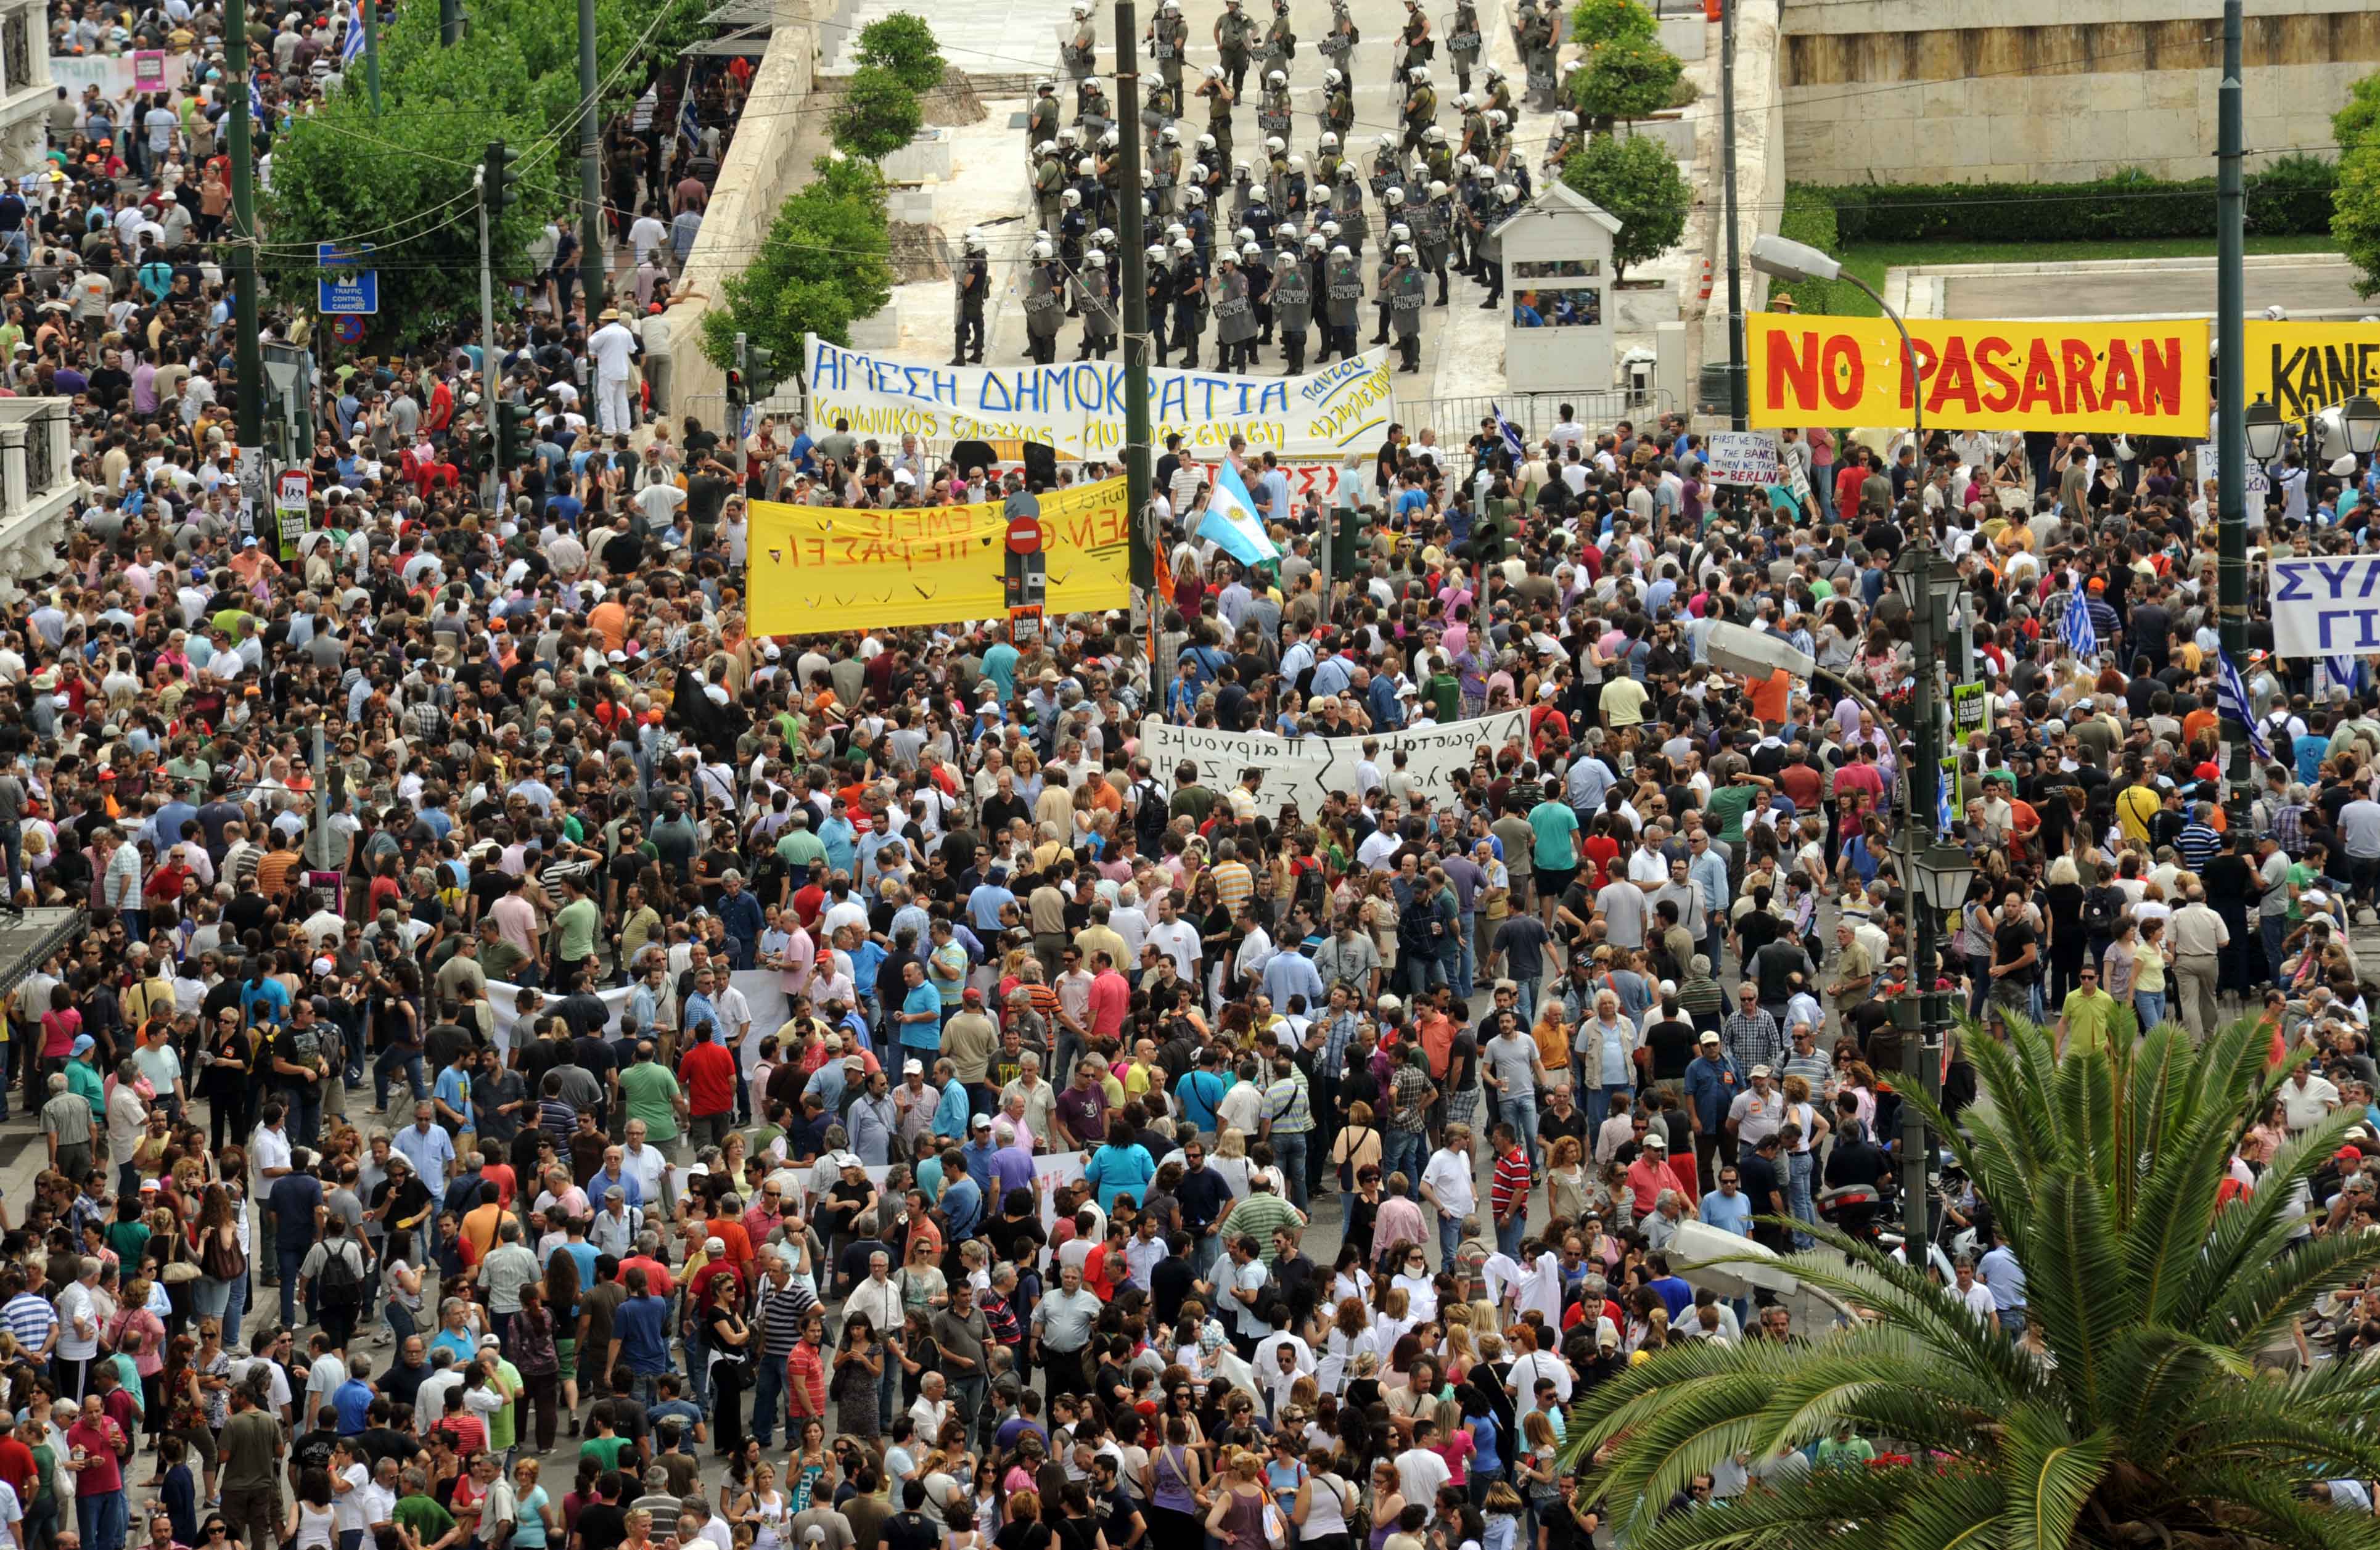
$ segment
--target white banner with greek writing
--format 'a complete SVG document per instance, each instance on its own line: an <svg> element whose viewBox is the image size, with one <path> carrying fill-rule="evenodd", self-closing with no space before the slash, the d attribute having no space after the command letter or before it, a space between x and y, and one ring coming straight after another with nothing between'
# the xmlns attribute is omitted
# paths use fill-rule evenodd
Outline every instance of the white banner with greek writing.
<svg viewBox="0 0 2380 1550"><path fill-rule="evenodd" d="M1311 821L1332 791L1353 798L1357 793L1366 740L1378 742L1372 760L1383 781L1397 772L1395 755L1406 755L1402 772L1432 803L1442 805L1454 797L1453 772L1471 769L1476 751L1494 751L1527 737L1526 713L1512 711L1487 717L1378 734L1374 739L1310 737L1291 741L1270 733L1232 733L1170 724L1150 717L1142 723L1141 751L1151 759L1154 779L1170 793L1175 769L1184 759L1197 766L1199 784L1219 793L1236 783L1245 769L1264 771L1257 797L1259 810L1278 820L1283 809L1294 805L1301 817Z"/></svg>
<svg viewBox="0 0 2380 1550"><path fill-rule="evenodd" d="M1120 458L1124 441L1125 374L1121 360L993 368L953 367L838 346L812 335L808 338L806 378L812 433L822 434L845 420L852 435L886 442L905 433L929 440L1026 441L1049 444L1062 457L1102 459ZM1189 450L1220 452L1235 434L1245 438L1250 455L1268 450L1293 456L1326 456L1375 441L1392 413L1389 351L1383 347L1294 379L1160 369L1150 372L1151 441L1156 445L1179 433Z"/></svg>
<svg viewBox="0 0 2380 1550"><path fill-rule="evenodd" d="M2380 649L2380 556L2335 558L2277 558L2271 561L2271 608L2277 655L2285 658L2313 658L2335 655L2361 655Z"/></svg>

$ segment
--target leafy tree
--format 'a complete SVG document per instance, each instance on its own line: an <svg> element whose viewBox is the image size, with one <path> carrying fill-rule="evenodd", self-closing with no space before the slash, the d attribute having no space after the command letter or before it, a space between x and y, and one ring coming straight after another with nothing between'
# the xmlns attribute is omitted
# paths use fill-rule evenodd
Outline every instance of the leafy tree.
<svg viewBox="0 0 2380 1550"><path fill-rule="evenodd" d="M872 66L886 69L915 92L926 93L939 87L947 67L930 27L922 18L905 11L895 11L870 23L860 31L856 57L862 67Z"/></svg>
<svg viewBox="0 0 2380 1550"><path fill-rule="evenodd" d="M908 144L922 123L922 108L914 91L885 67L866 66L854 73L830 124L834 144L850 156L880 159Z"/></svg>
<svg viewBox="0 0 2380 1550"><path fill-rule="evenodd" d="M2360 296L2380 295L2380 73L2360 79L2352 89L2349 102L2333 115L2335 140L2340 148L2331 229L2344 252L2361 272L2355 285Z"/></svg>
<svg viewBox="0 0 2380 1550"><path fill-rule="evenodd" d="M1682 74L1682 63L1655 40L1624 36L1594 45L1587 54L1583 67L1572 75L1573 105L1597 127L1607 127L1615 120L1644 118L1669 106Z"/></svg>
<svg viewBox="0 0 2380 1550"><path fill-rule="evenodd" d="M1964 1134L1912 1094L1984 1193L2021 1265L2048 1360L2022 1350L1925 1276L1828 1229L1825 1247L1788 1260L1792 1274L1864 1311L1862 1323L1815 1336L1810 1344L1681 1342L1586 1391L1571 1417L1566 1458L1639 1550L1761 1547L2166 1550L2342 1550L2374 1544L2372 1519L2305 1488L2380 1472L2380 1388L2362 1362L2322 1363L2288 1377L2261 1370L2260 1353L2287 1338L2313 1299L2380 1267L2380 1236L2352 1230L2305 1237L2307 1184L2361 1113L2336 1113L2279 1151L2249 1194L2225 1199L2233 1148L2284 1078L2266 1067L2268 1034L2243 1021L2199 1046L2170 1023L2136 1044L2131 1014L2120 1012L2103 1049L2055 1052L2050 1037L2017 1018L2006 1046L1971 1026L1964 1042L1990 1104L1963 1112ZM1722 1509L1662 1513L1687 1479L1733 1454L1771 1460L1848 1422L1882 1454L1873 1466L1782 1471Z"/></svg>
<svg viewBox="0 0 2380 1550"><path fill-rule="evenodd" d="M1592 48L1606 42L1624 39L1651 41L1658 35L1658 23L1651 11L1637 0L1577 0L1570 14L1571 37L1583 47Z"/></svg>
<svg viewBox="0 0 2380 1550"><path fill-rule="evenodd" d="M1686 182L1665 148L1651 139L1606 133L1594 136L1567 160L1561 171L1563 181L1622 224L1613 246L1614 280L1623 277L1627 268L1655 258L1675 244L1682 236L1691 197Z"/></svg>
<svg viewBox="0 0 2380 1550"><path fill-rule="evenodd" d="M848 344L851 321L876 313L889 301L892 284L881 176L871 162L827 157L816 163L816 178L780 205L759 256L723 285L725 305L710 309L704 317L702 348L708 359L723 369L732 362L734 334L744 332L753 344L772 349L781 363L803 360L804 334L812 333L838 344Z"/></svg>

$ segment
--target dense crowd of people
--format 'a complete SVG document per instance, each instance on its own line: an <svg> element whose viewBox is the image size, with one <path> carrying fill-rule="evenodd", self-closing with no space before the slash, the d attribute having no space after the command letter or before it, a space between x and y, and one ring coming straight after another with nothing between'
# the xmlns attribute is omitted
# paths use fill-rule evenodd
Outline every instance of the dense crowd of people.
<svg viewBox="0 0 2380 1550"><path fill-rule="evenodd" d="M230 478L221 297L135 255L176 250L178 168L217 179L203 91L152 107L130 161L76 103L40 212L0 193L0 230L81 253L23 276L13 382L65 400L83 491L56 564L0 617L0 860L9 908L73 905L88 924L13 989L0 1062L43 1164L0 1239L0 1528L29 1550L502 1547L1129 1550L1159 1532L1244 1550L1585 1550L1603 1525L1575 1501L1564 1405L1645 1354L1685 1340L1804 1342L1828 1332L1781 1303L1737 1300L1692 1269L1712 1232L1782 1252L1890 1223L1908 1085L1930 1074L1954 1114L1974 1093L1961 1044L1921 1075L1891 1008L1913 988L1960 992L1987 1038L2018 1014L2083 1047L2170 1017L2201 1037L2234 1011L2317 1051L2240 1146L2240 1177L2341 1106L2380 1120L2352 915L2380 889L2380 689L2368 664L2239 661L2262 745L2247 791L2224 782L2211 515L2181 450L2054 436L1783 434L1779 490L1714 486L1694 424L1559 421L1531 442L1391 428L1360 479L1361 544L1324 558L1329 511L1269 455L1239 463L1283 558L1251 570L1204 537L1204 474L1172 448L1157 465L1161 581L1146 634L1123 617L1066 616L1020 646L1002 620L756 638L743 612L747 499L885 507L999 496L1030 513L1040 479L987 458L807 427L634 424L601 310L563 283L491 374L475 347L356 368L324 395L315 506L286 548ZM1892 845L1908 750L1891 718L1920 668L1887 566L1910 544L1952 556L1986 720L1961 746L1950 833L1976 860L1972 894L1919 963ZM2380 495L2370 469L2289 452L2256 519L2267 554L2360 545ZM1955 1170L1931 1210L1944 1295L2032 1342L2023 1268ZM1150 756L1148 719L1273 740L1355 739L1357 778L1304 806L1256 761L1218 771ZM488 507L446 476L487 381L538 406L539 457ZM1681 1511L1876 1451L1835 1433L1687 1484ZM2376 1127L2325 1177L2312 1232L2372 1223ZM1719 623L1777 634L1821 671L1747 682L1712 660ZM1465 763L1419 768L1401 735L1511 711ZM274 59L302 80L338 36L312 14L268 23ZM1529 59L1550 73L1559 19L1529 12ZM1382 163L1448 150L1428 117ZM2362 1339L2351 1309L2309 1337Z"/></svg>

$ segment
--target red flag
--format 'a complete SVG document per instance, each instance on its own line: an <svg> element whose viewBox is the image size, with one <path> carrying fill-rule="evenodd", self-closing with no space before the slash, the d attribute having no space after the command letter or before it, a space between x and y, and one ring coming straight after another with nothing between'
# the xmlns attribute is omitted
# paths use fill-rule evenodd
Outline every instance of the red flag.
<svg viewBox="0 0 2380 1550"><path fill-rule="evenodd" d="M2267 1070L2277 1068L2285 1062L2288 1057L2288 1049L2280 1021L2277 1019L2272 1023L2267 1060Z"/></svg>

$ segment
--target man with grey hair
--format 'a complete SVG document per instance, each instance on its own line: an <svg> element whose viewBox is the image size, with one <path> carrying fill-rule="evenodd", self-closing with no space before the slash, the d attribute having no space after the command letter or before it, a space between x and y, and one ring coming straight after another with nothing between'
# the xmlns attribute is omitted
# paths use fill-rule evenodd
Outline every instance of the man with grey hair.
<svg viewBox="0 0 2380 1550"><path fill-rule="evenodd" d="M624 1185L612 1185L605 1190L601 1206L594 1217L588 1232L588 1239L599 1253L625 1259L642 1236L645 1217L641 1208L628 1205Z"/></svg>
<svg viewBox="0 0 2380 1550"><path fill-rule="evenodd" d="M1658 1195L1655 1212L1640 1224L1645 1231L1648 1251L1657 1252L1666 1249L1674 1238L1684 1215L1685 1197L1676 1190L1665 1189Z"/></svg>
<svg viewBox="0 0 2380 1550"><path fill-rule="evenodd" d="M48 1097L40 1111L40 1123L47 1149L49 1167L79 1183L88 1174L91 1167L93 1128L90 1105L85 1098L69 1091L68 1077L62 1071L49 1075L46 1084Z"/></svg>

